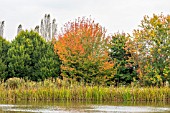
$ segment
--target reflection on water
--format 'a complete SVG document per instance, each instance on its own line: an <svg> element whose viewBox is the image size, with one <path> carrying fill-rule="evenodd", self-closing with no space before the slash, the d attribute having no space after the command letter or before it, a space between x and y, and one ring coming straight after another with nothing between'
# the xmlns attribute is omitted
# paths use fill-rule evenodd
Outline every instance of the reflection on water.
<svg viewBox="0 0 170 113"><path fill-rule="evenodd" d="M106 102L73 102L63 101L59 101L51 102L53 101L39 102L28 102L24 101L16 102L1 102L0 100L0 113L42 113L80 113L78 112L87 113L161 113L170 113L170 105L167 103L137 103L125 102L127 103L114 102L110 103Z"/></svg>
<svg viewBox="0 0 170 113"><path fill-rule="evenodd" d="M146 112L161 112L170 111L170 108L165 108L151 107L144 107L130 106L98 106L95 108L94 109L98 111L114 112L133 112L131 113L138 112L136 113L143 112L141 113Z"/></svg>

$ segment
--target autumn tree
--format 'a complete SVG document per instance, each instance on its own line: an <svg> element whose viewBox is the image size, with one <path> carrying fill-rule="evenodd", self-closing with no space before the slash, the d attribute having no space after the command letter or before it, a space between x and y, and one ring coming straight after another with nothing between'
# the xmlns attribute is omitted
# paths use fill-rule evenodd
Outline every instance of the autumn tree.
<svg viewBox="0 0 170 113"><path fill-rule="evenodd" d="M129 42L130 49L133 54L133 58L134 58L139 68L138 69L138 73L141 80L145 85L160 85L164 83L165 81L169 81L170 82L170 36L170 15L164 16L163 14L159 15L155 15L154 13L153 17L145 16L143 20L141 22L140 29L134 31L133 33L134 39Z"/></svg>
<svg viewBox="0 0 170 113"><path fill-rule="evenodd" d="M36 81L41 80L43 80L50 77L57 77L60 73L60 62L58 57L59 56L55 54L54 51L52 43L48 42L48 43L37 33L33 31L29 31L25 30L27 31L20 31L20 32L12 42L9 50L8 51L8 63L9 61L8 70L8 75L6 79L13 77L25 78Z"/></svg>
<svg viewBox="0 0 170 113"><path fill-rule="evenodd" d="M86 18L79 18L73 22L70 22L66 23L61 34L59 36L54 46L55 50L58 54L62 62L61 68L62 74L65 78L69 78L74 79L74 78L78 81L83 81L86 83L91 83L100 84L105 81L111 76L113 76L113 62L110 61L108 53L109 47L109 41L108 37L105 36L106 30L101 26L97 23L96 24L93 20Z"/></svg>

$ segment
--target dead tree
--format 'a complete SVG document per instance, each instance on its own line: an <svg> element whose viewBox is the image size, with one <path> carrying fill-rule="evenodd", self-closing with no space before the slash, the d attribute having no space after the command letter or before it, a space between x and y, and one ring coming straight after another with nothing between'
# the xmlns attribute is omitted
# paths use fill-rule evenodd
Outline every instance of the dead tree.
<svg viewBox="0 0 170 113"><path fill-rule="evenodd" d="M40 35L45 38L46 41L51 41L52 39L52 38L56 37L57 30L57 26L56 21L54 18L51 25L51 21L50 14L46 15L48 14L45 14L44 19L41 20L40 31ZM34 30L37 32L37 29Z"/></svg>
<svg viewBox="0 0 170 113"><path fill-rule="evenodd" d="M21 30L22 32L22 27L21 23L18 27L17 32L18 35Z"/></svg>
<svg viewBox="0 0 170 113"><path fill-rule="evenodd" d="M35 32L39 33L39 26L37 25L34 30Z"/></svg>
<svg viewBox="0 0 170 113"><path fill-rule="evenodd" d="M4 29L4 21L0 22L0 36L3 37Z"/></svg>

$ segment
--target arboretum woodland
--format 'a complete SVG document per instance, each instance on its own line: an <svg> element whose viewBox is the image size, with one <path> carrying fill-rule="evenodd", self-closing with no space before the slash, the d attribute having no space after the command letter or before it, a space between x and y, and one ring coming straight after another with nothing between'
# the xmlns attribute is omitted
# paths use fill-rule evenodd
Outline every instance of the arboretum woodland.
<svg viewBox="0 0 170 113"><path fill-rule="evenodd" d="M131 85L136 86L157 86L159 87L168 85L170 82L170 15L165 15L161 14L159 15L153 14L152 18L145 15L139 26L139 29L135 29L132 33L114 33L114 35L106 35L106 29L90 18L86 18L84 17L75 19L75 21L70 21L64 25L61 32L57 34L57 25L55 19L50 23L50 15L45 15L41 22L41 25L30 31L26 30L22 30L22 25L19 25L18 30L18 35L11 42L3 38L4 21L0 23L0 81L6 82L11 78L18 78L37 82L52 78L70 83L75 82L82 83L85 85L116 86L120 86L124 85L127 86Z"/></svg>

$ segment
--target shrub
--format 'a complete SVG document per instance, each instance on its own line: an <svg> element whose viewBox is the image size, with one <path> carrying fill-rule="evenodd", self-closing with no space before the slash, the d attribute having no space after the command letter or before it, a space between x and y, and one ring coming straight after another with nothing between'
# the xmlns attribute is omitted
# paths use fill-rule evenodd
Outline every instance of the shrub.
<svg viewBox="0 0 170 113"><path fill-rule="evenodd" d="M4 85L5 85L6 88L15 89L20 87L24 85L25 81L26 80L22 79L14 77L15 78L10 78L6 81Z"/></svg>

